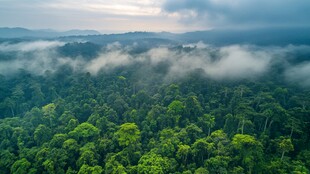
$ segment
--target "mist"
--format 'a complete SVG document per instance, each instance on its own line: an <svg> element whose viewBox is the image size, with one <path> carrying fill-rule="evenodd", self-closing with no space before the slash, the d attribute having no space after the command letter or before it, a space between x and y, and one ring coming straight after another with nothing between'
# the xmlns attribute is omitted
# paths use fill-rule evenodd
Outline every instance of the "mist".
<svg viewBox="0 0 310 174"><path fill-rule="evenodd" d="M300 85L304 87L310 87L310 62L305 62L307 63L300 64L287 68L287 70L285 72L285 76L287 79L289 81L296 84Z"/></svg>
<svg viewBox="0 0 310 174"><path fill-rule="evenodd" d="M66 43L58 41L46 41L42 40L40 41L25 42L15 43L4 43L0 44L0 51L3 52L18 51L23 52L38 51L53 48L58 46L62 46Z"/></svg>
<svg viewBox="0 0 310 174"><path fill-rule="evenodd" d="M267 71L270 63L271 56L266 53L262 51L252 51L246 46L235 45L226 47L214 48L210 46L204 45L203 47L200 42L199 47L195 47L192 51L188 52L182 51L170 51L166 48L158 49L154 49L148 52L148 54L151 58L153 63L157 63L161 60L169 61L171 63L171 67L168 76L173 77L181 77L190 72L199 69L204 71L208 77L215 79L223 80L228 79L240 79L249 78L253 76L259 75ZM188 48L187 44L184 48Z"/></svg>
<svg viewBox="0 0 310 174"><path fill-rule="evenodd" d="M7 75L11 75L17 73L21 68L31 73L41 75L47 70L51 70L53 71L57 70L59 66L58 61L57 51L55 49L56 47L64 45L65 43L57 41L35 41L31 42L21 42L12 44L10 43L4 43L0 44L0 74Z"/></svg>
<svg viewBox="0 0 310 174"><path fill-rule="evenodd" d="M261 47L253 45L233 45L220 47L216 47L200 42L181 45L173 45L157 46L141 53L132 53L138 48L137 44L129 45L122 45L119 43L114 43L103 46L98 56L90 59L86 59L81 56L72 57L63 55L58 52L58 49L67 43L59 41L32 41L34 42L4 43L0 44L0 74L5 75L9 75L16 74L21 68L35 75L43 75L47 71L54 72L64 65L68 65L76 72L82 73L89 72L93 75L97 75L101 71L109 72L116 68L139 64L140 66L136 71L144 69L151 69L160 65L165 65L166 68L164 72L151 72L154 73L164 73L163 79L179 79L196 70L202 71L206 77L216 80L233 80L248 79L262 76L269 72L275 64L280 65L284 68L283 74L278 74L284 76L286 81L299 84L302 86L310 86L310 80L308 76L310 72L310 62L296 64L297 58L291 58L298 52L304 52L301 50L309 50L309 46L293 46L291 45L283 47ZM309 54L304 54L303 59L307 59Z"/></svg>

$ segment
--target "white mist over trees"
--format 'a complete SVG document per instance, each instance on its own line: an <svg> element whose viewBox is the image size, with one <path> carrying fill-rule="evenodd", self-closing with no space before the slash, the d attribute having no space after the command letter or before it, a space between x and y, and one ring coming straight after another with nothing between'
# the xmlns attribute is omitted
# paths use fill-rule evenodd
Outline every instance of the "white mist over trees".
<svg viewBox="0 0 310 174"><path fill-rule="evenodd" d="M18 173L22 171L28 173L156 173L263 173L270 174L282 172L309 173L309 116L310 111L309 70L309 46L303 45L272 46L268 45L235 44L213 45L202 42L186 42L150 38L134 39L142 35L153 36L155 33L130 33L126 35L104 36L109 42L97 36L59 38L47 40L25 39L3 39L0 45L0 168L2 173ZM119 36L128 36L128 38L114 42Z"/></svg>
<svg viewBox="0 0 310 174"><path fill-rule="evenodd" d="M236 80L254 78L258 77L267 73L275 66L280 65L284 67L283 74L278 76L285 76L284 80L290 82L294 82L303 86L309 86L309 63L306 61L301 64L289 62L293 59L289 56L310 48L307 46L300 46L266 47L250 45L235 45L218 47L205 44L201 42L191 44L187 44L176 47L172 45L162 45L154 47L139 53L133 53L137 47L137 44L129 45L123 45L117 42L101 47L96 56L86 59L82 56L65 56L60 53L59 49L66 45L66 42L58 41L53 41L42 40L38 41L33 41L13 43L4 43L0 44L0 52L2 56L0 67L0 74L7 75L11 75L22 69L38 75L42 75L47 71L54 72L58 70L61 66L68 65L76 72L89 72L94 76L100 71L109 71L113 69L130 65L141 64L140 68L145 67L153 68L160 66L165 66L166 68L164 72L166 80L180 78L193 71L200 70L209 78L219 80ZM298 63L298 58L295 59Z"/></svg>

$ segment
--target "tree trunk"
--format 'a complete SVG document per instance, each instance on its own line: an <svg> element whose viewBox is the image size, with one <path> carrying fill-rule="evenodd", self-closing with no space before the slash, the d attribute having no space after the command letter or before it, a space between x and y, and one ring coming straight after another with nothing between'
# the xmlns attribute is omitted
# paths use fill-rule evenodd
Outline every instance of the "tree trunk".
<svg viewBox="0 0 310 174"><path fill-rule="evenodd" d="M244 119L242 125L241 130L241 134L243 134L244 130Z"/></svg>
<svg viewBox="0 0 310 174"><path fill-rule="evenodd" d="M281 160L282 162L285 152L286 151L283 151L281 156Z"/></svg>
<svg viewBox="0 0 310 174"><path fill-rule="evenodd" d="M15 117L14 111L12 107L10 107L12 116Z"/></svg>
<svg viewBox="0 0 310 174"><path fill-rule="evenodd" d="M212 127L209 127L208 132L208 136L210 136L211 128Z"/></svg>
<svg viewBox="0 0 310 174"><path fill-rule="evenodd" d="M294 132L293 127L292 125L290 135L289 137L291 138L293 134L293 130Z"/></svg>
<svg viewBox="0 0 310 174"><path fill-rule="evenodd" d="M269 124L269 129L270 129L273 122L273 120L271 120Z"/></svg>
<svg viewBox="0 0 310 174"><path fill-rule="evenodd" d="M238 121L237 130L237 134L238 132L238 130L240 125L240 121Z"/></svg>
<svg viewBox="0 0 310 174"><path fill-rule="evenodd" d="M266 130L269 117L267 117L265 121L264 129L263 132L267 131Z"/></svg>

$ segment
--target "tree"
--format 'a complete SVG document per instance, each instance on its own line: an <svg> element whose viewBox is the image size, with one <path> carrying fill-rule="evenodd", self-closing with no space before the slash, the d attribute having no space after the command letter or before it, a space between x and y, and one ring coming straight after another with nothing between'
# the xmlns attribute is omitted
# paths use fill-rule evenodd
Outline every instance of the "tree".
<svg viewBox="0 0 310 174"><path fill-rule="evenodd" d="M33 90L32 95L32 100L36 106L40 106L44 101L45 96L41 89L41 85L38 83L33 83L29 84L32 86L30 88Z"/></svg>
<svg viewBox="0 0 310 174"><path fill-rule="evenodd" d="M212 173L224 174L228 173L227 170L229 166L229 162L231 161L231 158L227 156L214 156L216 157L212 157L206 160L205 164L209 172Z"/></svg>
<svg viewBox="0 0 310 174"><path fill-rule="evenodd" d="M235 110L236 116L239 120L238 127L239 130L240 128L241 134L243 134L246 127L246 125L252 125L251 121L248 119L249 117L254 115L255 113L253 108L251 107L250 106L248 101L244 102L239 102L236 107Z"/></svg>
<svg viewBox="0 0 310 174"><path fill-rule="evenodd" d="M292 138L294 132L301 133L302 133L302 124L301 120L291 116L288 120L286 125L285 126L285 127L290 129L289 139L290 138Z"/></svg>
<svg viewBox="0 0 310 174"><path fill-rule="evenodd" d="M173 123L169 126L173 127L174 127L174 126L179 124L179 120L181 117L184 111L184 106L182 102L177 100L174 100L174 101L170 103L168 107L167 114L168 114L170 118L166 121L172 120Z"/></svg>
<svg viewBox="0 0 310 174"><path fill-rule="evenodd" d="M273 94L275 98L276 99L280 102L282 106L286 106L288 93L288 89L287 88L283 88L279 87L275 89Z"/></svg>
<svg viewBox="0 0 310 174"><path fill-rule="evenodd" d="M138 173L141 174L151 174L155 173L160 174L169 173L169 170L171 162L168 158L163 157L153 152L149 152L147 153L141 157L138 163Z"/></svg>
<svg viewBox="0 0 310 174"><path fill-rule="evenodd" d="M280 139L279 137L280 141L278 145L279 146L279 150L282 151L281 156L281 161L282 161L285 154L286 153L290 151L293 151L294 149L294 147L290 138L280 137Z"/></svg>
<svg viewBox="0 0 310 174"><path fill-rule="evenodd" d="M26 120L27 121L32 123L33 125L33 126L37 127L39 124L43 124L43 114L41 110L42 109L40 109L37 107L33 107L30 111L26 112L26 114L24 116Z"/></svg>
<svg viewBox="0 0 310 174"><path fill-rule="evenodd" d="M88 164L83 164L78 173L79 174L101 174L103 171L102 167L97 165L92 167L93 166L86 165Z"/></svg>
<svg viewBox="0 0 310 174"><path fill-rule="evenodd" d="M65 131L68 132L72 131L79 125L79 121L76 119L70 119L68 123L65 128Z"/></svg>
<svg viewBox="0 0 310 174"><path fill-rule="evenodd" d="M63 125L67 125L71 119L76 119L70 111L65 111L58 119L59 122Z"/></svg>
<svg viewBox="0 0 310 174"><path fill-rule="evenodd" d="M79 156L79 149L80 147L75 139L69 139L67 140L63 143L62 148L63 149L67 152L68 158L68 162L67 162L69 166L73 167L76 166L76 160Z"/></svg>
<svg viewBox="0 0 310 174"><path fill-rule="evenodd" d="M146 116L146 120L145 120L149 127L150 127L151 131L156 132L169 126L171 126L171 122L170 117L169 118L166 114L166 108L161 106L157 104L155 105L153 105L151 109L147 114Z"/></svg>
<svg viewBox="0 0 310 174"><path fill-rule="evenodd" d="M191 141L192 144L196 139L203 137L202 136L203 131L195 124L192 123L188 125L188 127L187 125L185 129L187 133L188 137Z"/></svg>
<svg viewBox="0 0 310 174"><path fill-rule="evenodd" d="M4 173L9 173L10 168L16 159L16 156L12 153L7 150L3 150L1 151L0 152L0 168L3 169Z"/></svg>
<svg viewBox="0 0 310 174"><path fill-rule="evenodd" d="M237 115L228 114L224 117L225 119L225 123L223 129L230 137L236 134L238 127L239 127L238 122L239 124L239 119L235 116Z"/></svg>
<svg viewBox="0 0 310 174"><path fill-rule="evenodd" d="M222 155L225 156L229 155L229 149L230 141L227 136L226 133L225 134L223 130L217 130L213 132L212 133L211 135L207 137L207 141L214 144L215 150L212 151L213 154L218 156Z"/></svg>
<svg viewBox="0 0 310 174"><path fill-rule="evenodd" d="M98 164L98 161L96 157L97 156L96 153L91 150L85 150L83 151L82 151L80 156L78 160L76 161L76 165L79 167L81 167L86 164L87 165L94 166Z"/></svg>
<svg viewBox="0 0 310 174"><path fill-rule="evenodd" d="M61 148L63 144L67 139L67 134L55 134L52 139L49 143L51 147L60 148Z"/></svg>
<svg viewBox="0 0 310 174"><path fill-rule="evenodd" d="M117 138L119 145L122 146L126 147L129 146L134 146L138 144L140 140L140 131L135 123L125 123L121 125L119 129L115 134L115 135Z"/></svg>
<svg viewBox="0 0 310 174"><path fill-rule="evenodd" d="M199 168L195 170L195 174L209 174L209 171L206 169L202 167Z"/></svg>
<svg viewBox="0 0 310 174"><path fill-rule="evenodd" d="M26 158L22 158L22 159L15 161L11 168L11 173L22 174L28 174L29 172L30 166L31 168L31 164Z"/></svg>
<svg viewBox="0 0 310 174"><path fill-rule="evenodd" d="M192 144L191 150L193 154L193 155L196 160L197 165L202 166L202 163L203 165L205 159L209 157L211 153L214 149L214 143L209 143L205 140L207 139L197 139L193 145Z"/></svg>
<svg viewBox="0 0 310 174"><path fill-rule="evenodd" d="M178 146L180 143L179 137L178 139L176 132L172 129L170 128L169 128L162 130L159 134L159 138L160 142L155 146L158 147L157 152L163 156L172 157L170 158L174 157L175 154Z"/></svg>
<svg viewBox="0 0 310 174"><path fill-rule="evenodd" d="M215 125L215 117L212 115L208 114L204 114L203 116L198 118L198 122L199 122L203 130L204 130L204 127L207 127L208 129L208 134L206 135L210 136L211 131L211 127L212 129Z"/></svg>
<svg viewBox="0 0 310 174"><path fill-rule="evenodd" d="M55 171L55 173L64 173L64 169L66 165L68 160L68 156L66 151L63 149L59 149L54 148L52 149L51 149L49 154L48 155L48 159L42 164L44 165L47 161L48 165L53 165L53 167L52 167Z"/></svg>
<svg viewBox="0 0 310 174"><path fill-rule="evenodd" d="M201 105L196 96L190 96L186 98L185 105L185 112L190 120L196 121L199 116L201 116L202 112L202 108Z"/></svg>
<svg viewBox="0 0 310 174"><path fill-rule="evenodd" d="M176 154L176 157L183 162L183 164L187 165L185 164L187 164L187 159L190 152L190 146L186 145L179 145L178 148L178 150Z"/></svg>
<svg viewBox="0 0 310 174"><path fill-rule="evenodd" d="M288 114L286 110L278 103L264 103L266 104L262 104L263 115L264 114L266 118L264 125L264 130L266 130L268 124L268 129L271 129L272 125L274 122L279 123L283 121L287 118Z"/></svg>
<svg viewBox="0 0 310 174"><path fill-rule="evenodd" d="M252 172L254 168L259 171L260 167L258 166L262 165L260 163L262 160L263 149L262 144L258 141L252 136L244 134L236 134L233 138L231 143L234 149L238 151L237 159L238 158L239 158L241 162L242 165L247 168L249 173L251 173Z"/></svg>
<svg viewBox="0 0 310 174"><path fill-rule="evenodd" d="M53 123L56 117L56 113L55 108L56 110L56 105L53 103L49 103L51 104L48 104L42 107L42 110L44 118L48 120L50 128L54 127L53 126Z"/></svg>
<svg viewBox="0 0 310 174"><path fill-rule="evenodd" d="M127 166L130 164L128 157L129 159L129 157L125 155L124 151L122 151L120 152L115 154L113 153L108 154L105 161L106 161L105 168L105 173L118 174L125 174L126 172L126 167L125 169L124 165Z"/></svg>
<svg viewBox="0 0 310 174"><path fill-rule="evenodd" d="M41 124L35 129L34 134L34 139L38 145L41 145L46 142L49 141L52 135L50 128L49 128L42 124Z"/></svg>
<svg viewBox="0 0 310 174"><path fill-rule="evenodd" d="M300 152L297 157L298 160L303 162L309 170L310 168L310 150L304 150Z"/></svg>
<svg viewBox="0 0 310 174"><path fill-rule="evenodd" d="M79 141L84 142L92 141L97 138L98 138L100 131L100 130L91 124L85 122L77 126L74 130L69 132L68 135Z"/></svg>

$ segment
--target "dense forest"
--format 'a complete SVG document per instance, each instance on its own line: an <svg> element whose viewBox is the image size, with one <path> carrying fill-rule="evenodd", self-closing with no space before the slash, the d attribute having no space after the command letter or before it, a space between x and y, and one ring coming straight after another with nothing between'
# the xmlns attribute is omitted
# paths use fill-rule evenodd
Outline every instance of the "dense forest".
<svg viewBox="0 0 310 174"><path fill-rule="evenodd" d="M198 66L179 74L169 57L152 65L151 58L133 63L119 63L118 67L115 60L105 64L107 68L99 68L93 65L80 71L81 67L66 63L60 64L55 60L46 62L59 67L40 71L32 71L33 67L31 63L22 68L18 66L15 72L1 71L0 80L0 173L32 174L39 173L62 174L84 173L129 174L141 173L160 174L166 173L189 174L288 174L308 174L310 170L310 95L309 84L285 80L285 66L277 60L263 73L250 67L239 73L232 74L229 68L227 73L215 77ZM52 56L71 57L78 61L99 63L93 60L104 52L106 57L111 58L115 50L121 49L116 56L123 62L127 61L121 53L125 52L138 59L143 53L151 51L146 48L129 49L125 46L114 46L111 52L111 45L103 46L87 43L71 43L58 46L52 51ZM174 46L163 50L174 51L169 56L184 56L175 61L181 62L194 53L200 57L206 52L201 51L206 49L212 62L217 62L224 54L216 49L205 47L199 49L199 45L194 47L187 46ZM23 52L6 51L0 50L1 64L13 59L19 60L23 58L30 61L32 57L39 56L41 61L46 54L35 55L31 49ZM288 52L286 64L297 65L307 61L309 54L304 55ZM253 76L253 71L261 74ZM291 57L300 57L298 60ZM278 53L274 56L282 56Z"/></svg>

